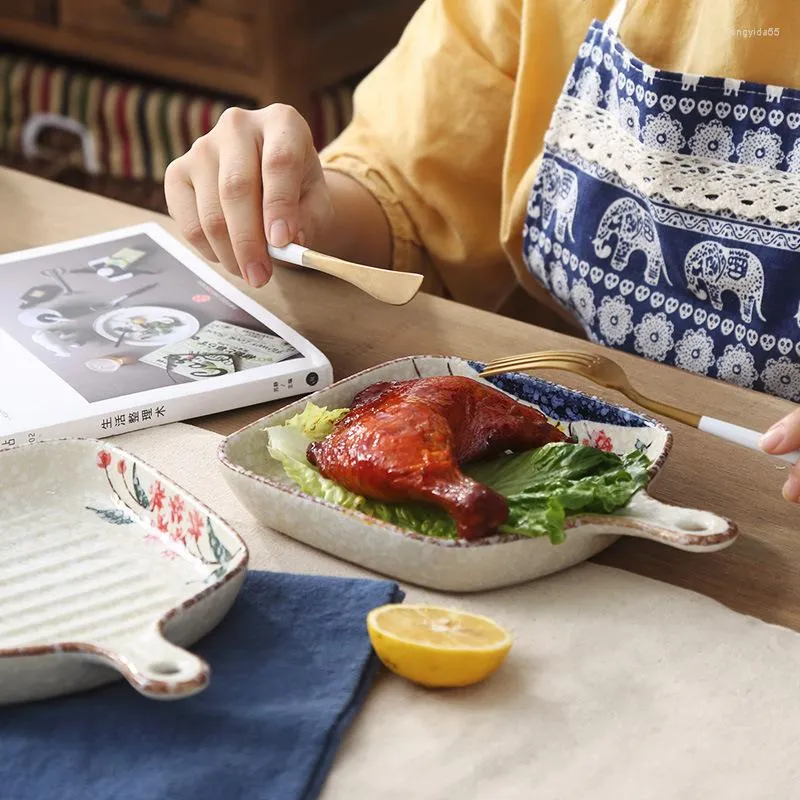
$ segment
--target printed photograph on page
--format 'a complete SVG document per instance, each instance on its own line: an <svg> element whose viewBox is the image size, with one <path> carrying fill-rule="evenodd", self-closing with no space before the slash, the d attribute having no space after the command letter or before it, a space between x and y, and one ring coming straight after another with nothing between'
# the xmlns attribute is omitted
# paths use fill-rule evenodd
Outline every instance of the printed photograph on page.
<svg viewBox="0 0 800 800"><path fill-rule="evenodd" d="M206 380L302 356L290 343L203 281L145 233L7 263L0 266L0 328L91 403L182 383Z"/></svg>

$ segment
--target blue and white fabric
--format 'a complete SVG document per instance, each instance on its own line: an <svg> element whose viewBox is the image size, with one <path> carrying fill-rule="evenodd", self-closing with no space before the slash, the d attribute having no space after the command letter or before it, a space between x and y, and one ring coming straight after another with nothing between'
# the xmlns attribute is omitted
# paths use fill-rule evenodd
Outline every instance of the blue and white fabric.
<svg viewBox="0 0 800 800"><path fill-rule="evenodd" d="M641 62L621 43L612 24L593 23L581 45L546 134L544 153L529 201L523 238L526 267L581 323L593 341L745 387L800 401L800 91L734 80L661 71Z"/></svg>

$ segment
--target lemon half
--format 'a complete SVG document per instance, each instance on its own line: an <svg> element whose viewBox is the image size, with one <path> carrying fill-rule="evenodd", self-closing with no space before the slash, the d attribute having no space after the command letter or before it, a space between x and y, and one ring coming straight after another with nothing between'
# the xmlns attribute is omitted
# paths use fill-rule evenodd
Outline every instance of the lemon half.
<svg viewBox="0 0 800 800"><path fill-rule="evenodd" d="M372 610L367 617L367 627L372 645L383 664L397 674L426 687L454 687L471 685L485 679L497 670L505 660L512 646L512 638L507 631L488 618L456 610L426 605L385 605Z"/></svg>

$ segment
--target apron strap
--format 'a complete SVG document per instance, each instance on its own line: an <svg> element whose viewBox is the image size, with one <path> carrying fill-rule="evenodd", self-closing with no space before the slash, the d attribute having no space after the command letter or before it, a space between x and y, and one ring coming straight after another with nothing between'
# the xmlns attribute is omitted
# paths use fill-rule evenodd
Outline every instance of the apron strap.
<svg viewBox="0 0 800 800"><path fill-rule="evenodd" d="M605 24L606 29L613 34L617 34L620 25L628 4L628 0L616 0L615 4L607 18Z"/></svg>

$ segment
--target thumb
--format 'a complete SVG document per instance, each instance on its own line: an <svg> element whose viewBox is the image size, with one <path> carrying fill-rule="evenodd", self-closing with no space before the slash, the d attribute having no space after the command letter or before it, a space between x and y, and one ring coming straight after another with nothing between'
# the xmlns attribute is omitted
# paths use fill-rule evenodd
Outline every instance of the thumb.
<svg viewBox="0 0 800 800"><path fill-rule="evenodd" d="M291 269L301 269L304 267L290 262L277 259L268 254L274 273L276 267ZM296 237L296 243L302 246L306 244L302 219L302 217L298 227L298 233Z"/></svg>
<svg viewBox="0 0 800 800"><path fill-rule="evenodd" d="M760 443L761 449L768 453L780 455L800 448L800 407L771 427L763 436Z"/></svg>

